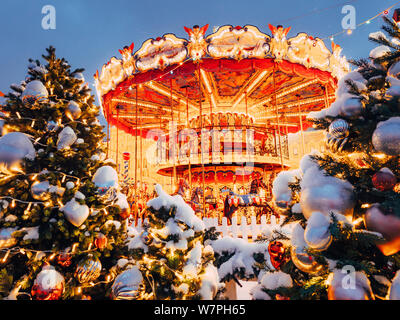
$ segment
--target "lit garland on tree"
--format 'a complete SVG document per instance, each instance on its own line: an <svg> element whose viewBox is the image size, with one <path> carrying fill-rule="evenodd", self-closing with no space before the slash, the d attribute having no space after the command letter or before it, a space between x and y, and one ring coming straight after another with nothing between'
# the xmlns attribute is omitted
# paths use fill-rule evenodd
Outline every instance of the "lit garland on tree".
<svg viewBox="0 0 400 320"><path fill-rule="evenodd" d="M126 200L119 191L117 174L105 157L103 140L104 136L103 129L97 118L99 110L82 75L83 69L72 70L65 59L56 58L54 47L49 47L45 56L46 66L37 61L30 60L27 79L19 85L11 85L13 91L6 95L7 100L0 117L4 120L3 135L0 139L0 203L1 207L0 230L0 293L3 298L15 299L23 295L39 300L73 299L102 299L109 297L112 280L121 270L116 263L124 254L126 238L126 220L119 214L126 209ZM95 173L102 169L101 177Z"/></svg>

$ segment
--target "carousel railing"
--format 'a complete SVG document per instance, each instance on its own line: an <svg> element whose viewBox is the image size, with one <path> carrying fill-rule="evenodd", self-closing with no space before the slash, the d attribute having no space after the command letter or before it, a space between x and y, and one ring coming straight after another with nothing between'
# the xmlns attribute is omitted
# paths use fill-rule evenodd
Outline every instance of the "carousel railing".
<svg viewBox="0 0 400 320"><path fill-rule="evenodd" d="M275 216L271 216L268 221L266 216L261 216L260 223L257 223L256 216L251 216L250 221L244 216L241 217L241 221L238 221L238 219L235 215L232 219L232 223L229 225L226 217L222 217L222 223L219 223L218 217L210 218L204 217L203 221L207 229L213 227L225 237L239 238L246 239L250 241L254 241L258 239L263 233L266 228L276 228L280 227L280 223ZM136 226L132 223L131 227L137 229L135 230L139 233L143 231L143 222L141 218L139 218Z"/></svg>

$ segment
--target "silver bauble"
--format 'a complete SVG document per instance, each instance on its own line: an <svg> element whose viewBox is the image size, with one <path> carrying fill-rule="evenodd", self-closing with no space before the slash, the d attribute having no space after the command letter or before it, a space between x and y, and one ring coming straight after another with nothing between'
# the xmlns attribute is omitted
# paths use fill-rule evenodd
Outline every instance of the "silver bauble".
<svg viewBox="0 0 400 320"><path fill-rule="evenodd" d="M317 263L312 255L311 255L306 251L307 247L297 247L291 246L290 252L291 254L291 258L294 265L300 270L306 273L313 274L318 274L323 268L323 266Z"/></svg>
<svg viewBox="0 0 400 320"><path fill-rule="evenodd" d="M314 211L318 211L323 213L329 215L331 211L339 212L347 216L352 214L355 202L353 191L351 189L339 184L326 184L319 186L314 186L301 191L300 204L305 218L308 219Z"/></svg>
<svg viewBox="0 0 400 320"><path fill-rule="evenodd" d="M372 143L376 151L384 153L391 156L396 156L400 154L400 117L393 117L385 121L379 122L372 136Z"/></svg>
<svg viewBox="0 0 400 320"><path fill-rule="evenodd" d="M97 186L98 190L98 194L101 196L105 196L110 195L110 197L112 192L113 196L117 195L113 191L115 192L118 187L118 174L115 169L110 166L103 166L98 169L97 170L93 177L92 182Z"/></svg>
<svg viewBox="0 0 400 320"><path fill-rule="evenodd" d="M389 287L388 298L390 300L400 300L400 270L398 270L395 276L392 281L390 288Z"/></svg>
<svg viewBox="0 0 400 320"><path fill-rule="evenodd" d="M70 101L65 112L66 115L69 119L74 120L78 119L81 115L81 109L78 104L74 101Z"/></svg>
<svg viewBox="0 0 400 320"><path fill-rule="evenodd" d="M335 119L330 125L328 129L329 134L333 137L336 138L344 138L348 136L349 134L349 125L347 121L342 119Z"/></svg>
<svg viewBox="0 0 400 320"><path fill-rule="evenodd" d="M89 254L87 258L82 259L78 264L75 273L75 277L80 283L84 283L96 280L100 275L101 273L102 266L100 261L98 258L94 258L93 256Z"/></svg>
<svg viewBox="0 0 400 320"><path fill-rule="evenodd" d="M41 181L43 182L38 182L33 184L30 191L32 196L35 200L45 201L49 199L51 196L50 192L49 191L50 186L49 181Z"/></svg>
<svg viewBox="0 0 400 320"><path fill-rule="evenodd" d="M139 297L139 292L143 286L143 278L141 273L138 268L135 266L127 270L126 270L116 277L113 284L111 288L113 298L116 300L133 300Z"/></svg>

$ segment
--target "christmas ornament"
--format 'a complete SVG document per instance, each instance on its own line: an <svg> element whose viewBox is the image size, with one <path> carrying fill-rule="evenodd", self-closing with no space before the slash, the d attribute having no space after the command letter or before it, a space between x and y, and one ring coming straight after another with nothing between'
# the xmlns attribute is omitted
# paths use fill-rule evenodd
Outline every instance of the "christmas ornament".
<svg viewBox="0 0 400 320"><path fill-rule="evenodd" d="M122 193L118 193L117 197L118 197L116 202L115 205L119 206L120 210L120 213L119 213L122 219L127 219L130 215L130 208L126 195Z"/></svg>
<svg viewBox="0 0 400 320"><path fill-rule="evenodd" d="M69 267L71 264L71 255L66 253L60 253L57 257L57 262L60 266L65 267Z"/></svg>
<svg viewBox="0 0 400 320"><path fill-rule="evenodd" d="M15 245L17 241L13 236L12 238L12 233L18 230L17 228L4 228L0 230L0 248L7 248L11 247Z"/></svg>
<svg viewBox="0 0 400 320"><path fill-rule="evenodd" d="M51 120L47 123L46 127L48 131L56 131L59 127L59 125L55 122Z"/></svg>
<svg viewBox="0 0 400 320"><path fill-rule="evenodd" d="M309 248L307 244L304 239L304 230L298 222L292 230L291 247L290 251L291 255L291 259L294 265L300 270L306 273L313 274L317 274L321 271L323 267L315 261L314 257L307 252Z"/></svg>
<svg viewBox="0 0 400 320"><path fill-rule="evenodd" d="M30 192L31 192L32 197L36 200L45 201L49 199L51 195L48 191L49 191L50 186L49 181L43 181L41 182L37 182L33 184L32 184Z"/></svg>
<svg viewBox="0 0 400 320"><path fill-rule="evenodd" d="M148 232L149 231L143 231L143 233L141 235L142 242L147 245L150 244L151 240L151 238Z"/></svg>
<svg viewBox="0 0 400 320"><path fill-rule="evenodd" d="M393 117L385 121L379 122L372 136L372 143L376 151L384 153L391 156L396 156L400 154L400 117Z"/></svg>
<svg viewBox="0 0 400 320"><path fill-rule="evenodd" d="M64 289L64 277L60 273L56 271L54 267L49 265L45 265L39 273L36 278L32 287L31 292L33 299L38 300L56 300L60 299Z"/></svg>
<svg viewBox="0 0 400 320"><path fill-rule="evenodd" d="M308 220L304 235L304 239L309 247L315 250L322 251L327 249L330 245L332 241L332 237L329 230L330 224L331 222L329 217L320 212L313 212L311 216Z"/></svg>
<svg viewBox="0 0 400 320"><path fill-rule="evenodd" d="M89 208L86 204L82 205L73 198L69 201L62 207L59 210L64 213L66 219L72 224L77 227L80 227L88 217L89 215Z"/></svg>
<svg viewBox="0 0 400 320"><path fill-rule="evenodd" d="M0 167L5 168L12 171L13 167L17 167L22 159L25 158L30 160L34 159L36 154L35 149L33 145L28 136L23 133L19 132L10 132L0 138Z"/></svg>
<svg viewBox="0 0 400 320"><path fill-rule="evenodd" d="M30 103L34 103L34 102L39 100L46 99L48 96L48 92L46 88L41 81L37 80L36 80L29 82L26 86L21 96L22 100Z"/></svg>
<svg viewBox="0 0 400 320"><path fill-rule="evenodd" d="M77 139L77 137L74 131L71 127L67 126L59 133L58 137L57 146L57 150L61 150L71 146Z"/></svg>
<svg viewBox="0 0 400 320"><path fill-rule="evenodd" d="M327 278L330 283L327 291L329 300L375 300L370 284L370 282L364 272L360 272L360 271L348 274L341 272L344 270L336 270Z"/></svg>
<svg viewBox="0 0 400 320"><path fill-rule="evenodd" d="M275 206L282 210L279 211L284 211L288 210L292 202L292 197L291 192L285 192L287 193L282 193L277 196L275 200Z"/></svg>
<svg viewBox="0 0 400 320"><path fill-rule="evenodd" d="M382 234L384 240L378 242L377 246L384 255L388 256L397 253L400 249L400 218L394 215L389 214L385 215L379 205L375 204L369 208L366 212L364 216L364 222L366 226L367 230L373 231Z"/></svg>
<svg viewBox="0 0 400 320"><path fill-rule="evenodd" d="M118 175L115 169L110 166L103 166L98 169L97 170L92 179L93 183L97 186L99 195L102 196L108 196L114 190L118 188Z"/></svg>
<svg viewBox="0 0 400 320"><path fill-rule="evenodd" d="M95 280L100 276L101 270L102 268L100 260L98 258L94 258L93 255L89 254L86 258L82 259L78 264L75 273L75 277L80 283L84 283Z"/></svg>
<svg viewBox="0 0 400 320"><path fill-rule="evenodd" d="M70 101L65 112L66 115L69 119L74 120L78 119L81 115L81 109L78 104L74 101Z"/></svg>
<svg viewBox="0 0 400 320"><path fill-rule="evenodd" d="M100 233L98 233L95 238L94 243L97 249L103 250L107 245L107 238L104 234Z"/></svg>
<svg viewBox="0 0 400 320"><path fill-rule="evenodd" d="M396 183L396 178L392 171L386 167L381 169L378 172L373 175L372 180L373 186L377 189L381 191L383 191L392 190Z"/></svg>
<svg viewBox="0 0 400 320"><path fill-rule="evenodd" d="M341 152L343 149L348 140L347 136L349 135L349 126L348 122L342 119L336 119L330 124L326 138L326 145L334 152Z"/></svg>
<svg viewBox="0 0 400 320"><path fill-rule="evenodd" d="M400 300L400 270L398 270L395 276L392 281L391 285L388 292L388 299L391 300Z"/></svg>
<svg viewBox="0 0 400 320"><path fill-rule="evenodd" d="M284 262L284 257L285 249L282 243L283 242L277 241L271 241L268 246L268 250L270 257L270 259L271 263L276 270L279 270L281 266L285 261Z"/></svg>
<svg viewBox="0 0 400 320"><path fill-rule="evenodd" d="M332 212L339 212L347 216L352 215L355 202L354 196L352 188L340 183L328 183L326 184L313 186L302 190L300 197L300 204L305 218L308 219L314 211L318 211L328 215Z"/></svg>
<svg viewBox="0 0 400 320"><path fill-rule="evenodd" d="M141 273L139 269L135 266L131 268L126 270L116 277L113 284L111 288L113 298L116 300L133 300L138 298L143 287L143 278Z"/></svg>

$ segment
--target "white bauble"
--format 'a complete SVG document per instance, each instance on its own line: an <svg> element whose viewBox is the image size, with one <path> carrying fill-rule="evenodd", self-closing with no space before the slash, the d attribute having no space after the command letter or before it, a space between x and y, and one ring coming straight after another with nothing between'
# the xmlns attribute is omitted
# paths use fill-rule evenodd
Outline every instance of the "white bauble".
<svg viewBox="0 0 400 320"><path fill-rule="evenodd" d="M40 99L44 99L48 97L48 92L46 88L41 81L37 80L35 80L28 83L27 84L21 96L22 100L26 100L31 101L29 100L30 98L32 102L33 101Z"/></svg>
<svg viewBox="0 0 400 320"><path fill-rule="evenodd" d="M10 132L0 138L0 165L4 167L8 168L18 163L24 158L31 160L35 159L35 149L31 141L28 136L23 133L19 132Z"/></svg>
<svg viewBox="0 0 400 320"><path fill-rule="evenodd" d="M80 227L85 221L88 218L89 214L89 208L86 204L82 205L73 198L69 201L61 208L60 207L60 211L64 213L66 219L72 224L77 227Z"/></svg>
<svg viewBox="0 0 400 320"><path fill-rule="evenodd" d="M74 144L77 139L77 137L74 131L71 127L67 126L60 132L58 136L57 147L58 150L64 149L71 146L73 144Z"/></svg>
<svg viewBox="0 0 400 320"><path fill-rule="evenodd" d="M388 155L395 156L400 155L400 117L393 117L385 121L379 122L372 136L372 143L376 151L384 153Z"/></svg>

